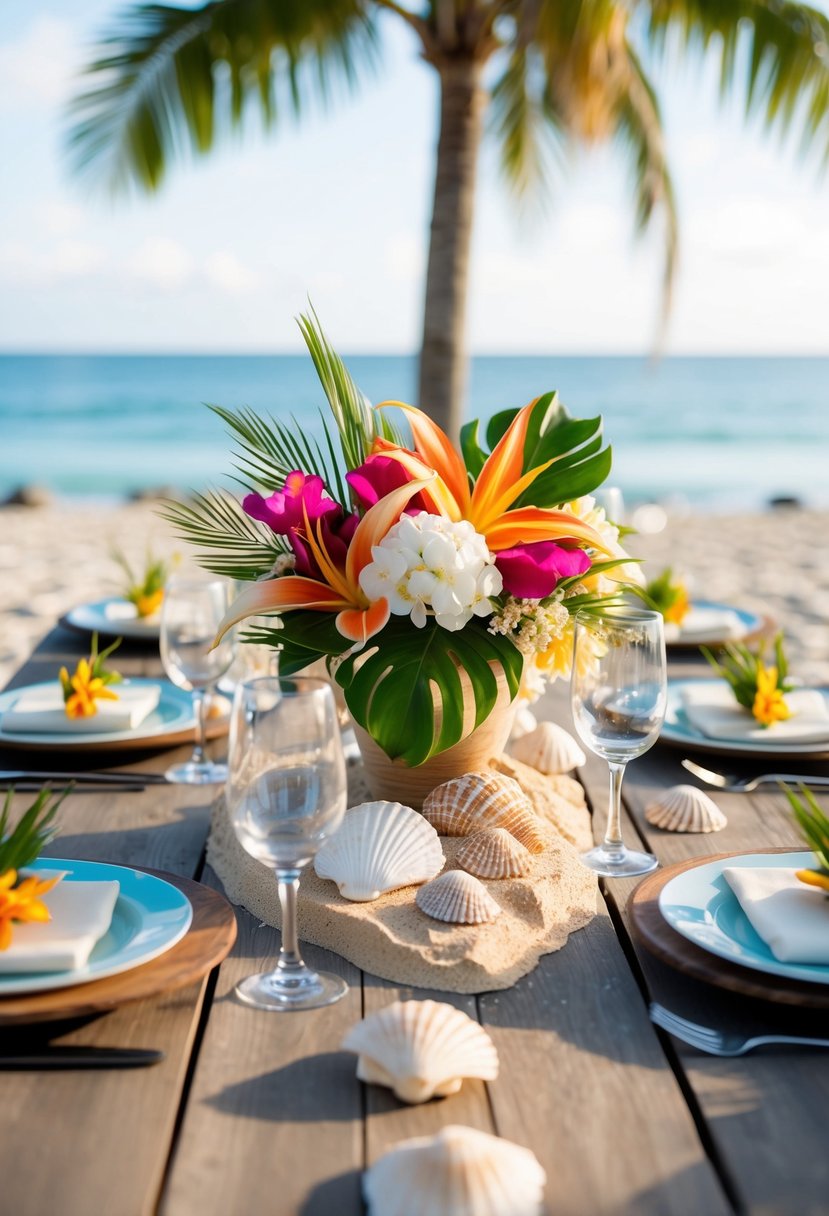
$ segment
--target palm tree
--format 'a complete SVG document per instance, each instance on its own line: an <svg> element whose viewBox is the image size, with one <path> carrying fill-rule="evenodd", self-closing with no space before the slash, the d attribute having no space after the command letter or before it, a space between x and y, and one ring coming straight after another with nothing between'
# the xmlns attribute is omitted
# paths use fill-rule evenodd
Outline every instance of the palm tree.
<svg viewBox="0 0 829 1216"><path fill-rule="evenodd" d="M310 93L328 97L341 80L352 87L379 55L378 15L385 14L404 22L415 34L423 60L436 71L440 86L440 121L420 363L420 404L451 434L459 428L465 383L465 317L478 151L486 129L498 141L505 178L519 192L548 184L554 146L567 138L617 141L630 160L637 226L644 230L660 208L664 218L666 308L676 262L677 220L657 97L641 63L640 46L658 57L669 46L718 54L724 94L731 87L745 56L745 109L783 133L792 127L829 157L829 19L814 9L788 0L412 0L209 0L198 8L144 3L127 10L87 70L92 83L73 103L75 123L69 140L75 166L118 189L134 183L149 191L157 189L170 162L189 151L203 155L257 107L270 128L284 107L300 115Z"/></svg>

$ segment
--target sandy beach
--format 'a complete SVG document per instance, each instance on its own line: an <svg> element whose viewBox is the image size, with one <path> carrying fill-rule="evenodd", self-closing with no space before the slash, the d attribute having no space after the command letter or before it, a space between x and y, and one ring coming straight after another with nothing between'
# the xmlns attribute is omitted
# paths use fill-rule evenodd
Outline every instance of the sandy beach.
<svg viewBox="0 0 829 1216"><path fill-rule="evenodd" d="M829 512L783 507L763 513L720 516L698 514L668 515L664 530L632 536L626 541L632 554L643 559L646 575L658 573L668 562L688 577L694 597L725 602L773 617L785 631L793 674L808 682L829 682L829 551L824 540L829 530ZM0 681L4 685L44 634L66 611L78 604L119 593L124 577L110 553L116 547L140 568L149 547L155 555L179 553L184 563L191 559L186 545L174 539L153 503L141 502L115 506L65 505L3 508L0 514Z"/></svg>

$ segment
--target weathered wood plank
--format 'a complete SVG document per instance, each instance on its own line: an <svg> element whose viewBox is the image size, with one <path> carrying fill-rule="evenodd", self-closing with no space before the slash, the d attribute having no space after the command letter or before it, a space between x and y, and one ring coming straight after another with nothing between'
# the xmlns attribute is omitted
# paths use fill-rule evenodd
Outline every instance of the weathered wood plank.
<svg viewBox="0 0 829 1216"><path fill-rule="evenodd" d="M319 948L302 945L309 964L342 974L351 987L346 997L332 1007L307 1013L285 1014L258 1011L242 1005L233 995L233 985L250 973L272 964L278 950L279 933L238 908L239 936L234 950L222 966L161 1208L169 1216L212 1213L279 1212L280 1216L348 1216L361 1213L360 1174L363 1163L363 1101L352 1058L338 1049L347 1028L361 1016L360 973L343 959ZM208 869L204 879L221 889L217 877Z"/></svg>

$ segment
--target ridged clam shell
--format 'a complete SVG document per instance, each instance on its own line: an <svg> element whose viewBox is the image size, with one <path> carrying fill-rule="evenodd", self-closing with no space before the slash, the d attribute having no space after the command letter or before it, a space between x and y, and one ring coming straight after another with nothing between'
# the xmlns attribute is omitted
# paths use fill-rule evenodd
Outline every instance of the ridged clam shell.
<svg viewBox="0 0 829 1216"><path fill-rule="evenodd" d="M353 901L373 901L385 892L401 887L424 882L438 874L445 861L436 830L412 808L397 803L379 801L361 804L348 811L338 831L323 844L314 861L317 876L335 881L343 897Z"/></svg>
<svg viewBox="0 0 829 1216"><path fill-rule="evenodd" d="M363 1188L369 1207L369 1216L500 1216L539 1216L542 1210L546 1174L531 1150L469 1127L449 1125L432 1137L417 1138L402 1142L379 1159L365 1174Z"/></svg>
<svg viewBox="0 0 829 1216"><path fill-rule="evenodd" d="M682 784L670 788L662 792L657 799L647 806L645 816L649 823L668 831L694 833L706 833L722 830L728 822L725 815L707 794L693 786Z"/></svg>
<svg viewBox="0 0 829 1216"><path fill-rule="evenodd" d="M587 763L585 754L575 739L563 728L551 722L541 722L535 729L516 740L511 747L511 753L514 758L545 774L556 775L569 772L573 769Z"/></svg>
<svg viewBox="0 0 829 1216"><path fill-rule="evenodd" d="M516 709L509 737L511 741L517 740L528 733L534 730L537 725L537 720L532 710L525 704Z"/></svg>
<svg viewBox="0 0 829 1216"><path fill-rule="evenodd" d="M500 879L520 876L527 873L531 864L531 855L524 845L503 828L493 828L479 832L467 837L455 856L456 863L470 873L481 878Z"/></svg>
<svg viewBox="0 0 829 1216"><path fill-rule="evenodd" d="M508 831L533 853L540 853L546 845L543 827L522 789L514 779L491 772L470 772L442 784L432 791L424 801L422 814L442 836L463 836L488 828L501 827Z"/></svg>
<svg viewBox="0 0 829 1216"><path fill-rule="evenodd" d="M491 921L503 911L481 882L472 875L460 870L447 871L418 889L415 898L416 904L423 912L434 919L451 923L476 924Z"/></svg>
<svg viewBox="0 0 829 1216"><path fill-rule="evenodd" d="M362 1080L390 1087L401 1101L412 1103L424 1102L435 1096L445 1096L459 1091L464 1078L494 1079L498 1073L498 1055L490 1037L477 1022L449 1004L430 1000L394 1003L356 1024L345 1036L341 1047L358 1054L357 1076Z"/></svg>

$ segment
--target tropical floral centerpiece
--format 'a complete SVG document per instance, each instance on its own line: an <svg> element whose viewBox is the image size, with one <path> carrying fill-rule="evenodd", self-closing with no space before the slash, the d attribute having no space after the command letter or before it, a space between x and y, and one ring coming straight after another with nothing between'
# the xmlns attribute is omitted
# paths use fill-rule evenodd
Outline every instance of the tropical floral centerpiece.
<svg viewBox="0 0 829 1216"><path fill-rule="evenodd" d="M393 400L371 409L311 315L300 317L300 326L333 414L334 431L322 420L322 441L314 442L302 426L213 406L237 439L236 468L248 492L241 502L220 490L198 495L188 504L169 504L164 512L182 537L200 546L199 561L211 571L248 582L220 627L222 632L251 616L277 615L276 627L251 627L242 639L279 647L281 673L291 675L324 658L354 719L389 757L414 767L457 744L466 733L463 699L472 695L474 730L490 715L505 680L510 702L519 692L538 693L545 679L570 672L573 613L615 601L627 556L618 544L618 533L589 495L609 473L612 453L601 442L601 419L574 420L551 391L521 409L507 409L491 419L482 436L477 421L464 426L459 450L423 411ZM405 440L391 417L395 411L411 434Z"/></svg>
<svg viewBox="0 0 829 1216"><path fill-rule="evenodd" d="M14 923L45 922L51 918L42 898L59 880L59 876L46 879L20 875L21 869L34 861L56 832L54 821L57 810L66 793L55 796L49 789L43 789L14 827L10 829L11 807L15 789L9 789L0 816L0 952L11 946Z"/></svg>

